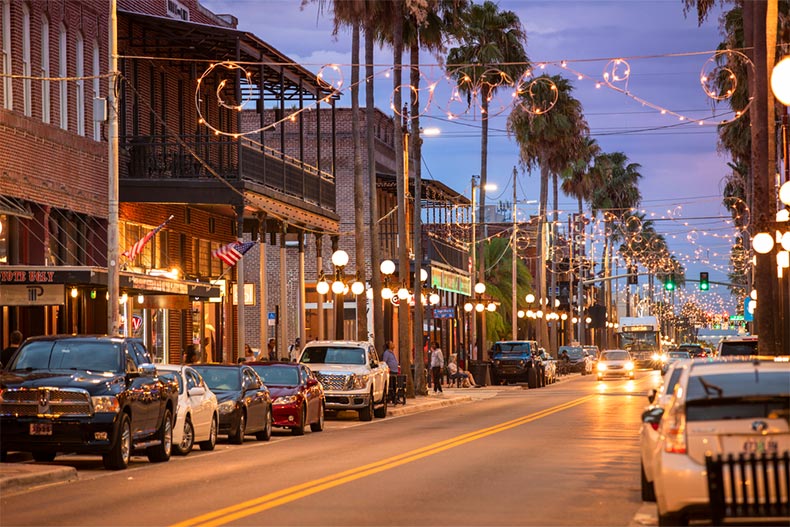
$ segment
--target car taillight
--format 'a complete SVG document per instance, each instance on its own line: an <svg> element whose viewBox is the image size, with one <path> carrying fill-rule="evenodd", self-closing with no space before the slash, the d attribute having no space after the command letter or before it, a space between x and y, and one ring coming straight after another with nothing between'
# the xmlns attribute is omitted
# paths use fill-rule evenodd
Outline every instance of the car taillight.
<svg viewBox="0 0 790 527"><path fill-rule="evenodd" d="M650 425L653 429L654 431L658 431L660 424L660 422L651 422Z"/></svg>
<svg viewBox="0 0 790 527"><path fill-rule="evenodd" d="M663 420L664 444L664 450L668 453L675 453L684 454L687 452L686 439L686 434L685 430L686 426L685 409L681 406L672 409L669 416L665 416Z"/></svg>

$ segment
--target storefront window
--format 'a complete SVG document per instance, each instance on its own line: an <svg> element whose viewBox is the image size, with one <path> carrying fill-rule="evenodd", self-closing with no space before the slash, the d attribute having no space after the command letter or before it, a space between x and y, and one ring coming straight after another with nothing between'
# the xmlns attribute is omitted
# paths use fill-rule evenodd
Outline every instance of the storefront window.
<svg viewBox="0 0 790 527"><path fill-rule="evenodd" d="M4 214L0 214L0 264L8 264L8 233L9 229L8 220L8 216Z"/></svg>

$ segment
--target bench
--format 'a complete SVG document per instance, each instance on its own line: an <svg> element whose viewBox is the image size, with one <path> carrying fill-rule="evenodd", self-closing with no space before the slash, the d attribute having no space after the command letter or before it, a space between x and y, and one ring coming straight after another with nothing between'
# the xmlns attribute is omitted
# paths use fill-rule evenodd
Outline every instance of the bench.
<svg viewBox="0 0 790 527"><path fill-rule="evenodd" d="M731 454L716 457L706 456L706 467L711 519L713 525L722 525L725 520L761 520L786 524L790 519L790 452L786 451L780 455L776 453L756 455L752 453L747 456L742 453L735 457Z"/></svg>

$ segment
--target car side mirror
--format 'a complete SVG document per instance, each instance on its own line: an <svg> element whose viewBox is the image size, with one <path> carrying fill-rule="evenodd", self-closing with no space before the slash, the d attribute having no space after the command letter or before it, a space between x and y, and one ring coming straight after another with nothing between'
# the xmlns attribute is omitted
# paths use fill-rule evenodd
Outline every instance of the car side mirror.
<svg viewBox="0 0 790 527"><path fill-rule="evenodd" d="M312 378L308 378L306 384L307 387L311 387L315 386L319 384L317 380Z"/></svg>
<svg viewBox="0 0 790 527"><path fill-rule="evenodd" d="M652 404L654 402L657 395L657 390L655 389L651 389L647 396L649 401Z"/></svg>
<svg viewBox="0 0 790 527"><path fill-rule="evenodd" d="M140 376L154 377L157 373L156 369L156 365L151 363L144 363L139 366L138 371Z"/></svg>
<svg viewBox="0 0 790 527"><path fill-rule="evenodd" d="M189 389L188 394L191 397L203 396L205 394L205 390L203 387L197 386Z"/></svg>
<svg viewBox="0 0 790 527"><path fill-rule="evenodd" d="M651 408L643 412L642 417L643 423L648 424L655 430L658 430L659 425L665 409L656 407L657 408Z"/></svg>

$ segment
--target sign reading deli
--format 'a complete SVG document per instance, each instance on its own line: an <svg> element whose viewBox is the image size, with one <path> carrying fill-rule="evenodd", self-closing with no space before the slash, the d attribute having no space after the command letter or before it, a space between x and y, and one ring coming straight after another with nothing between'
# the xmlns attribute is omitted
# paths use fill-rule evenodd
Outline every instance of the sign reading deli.
<svg viewBox="0 0 790 527"><path fill-rule="evenodd" d="M0 288L0 305L17 306L30 306L63 305L65 302L65 286L61 284L39 284L11 285L3 284Z"/></svg>

